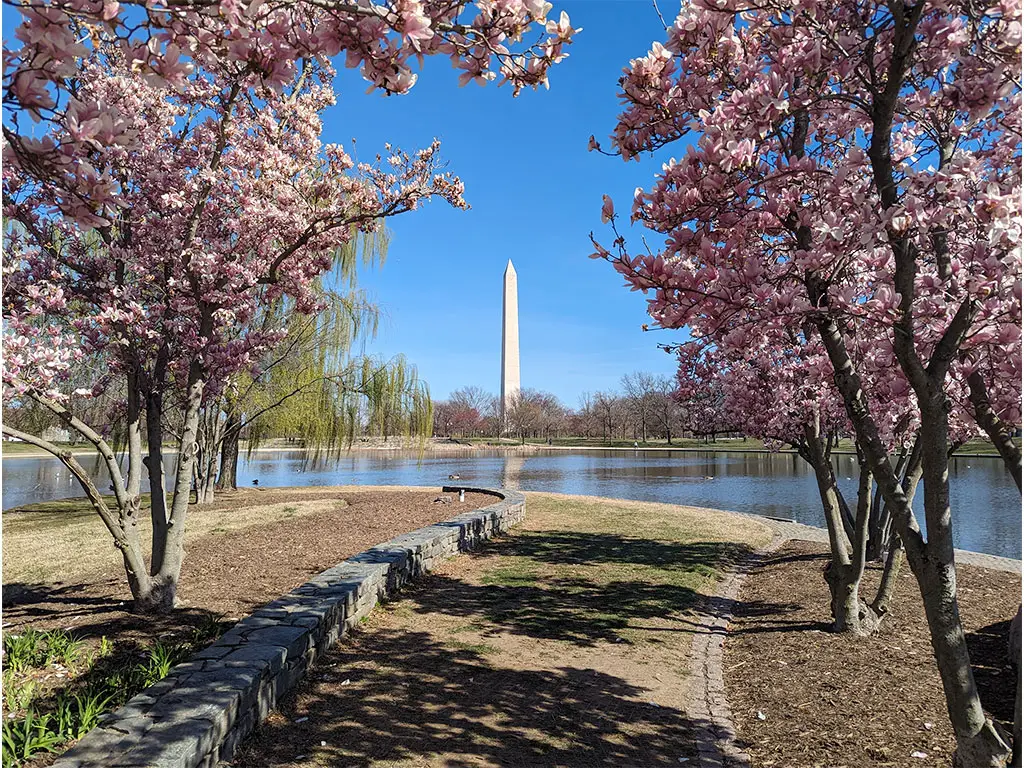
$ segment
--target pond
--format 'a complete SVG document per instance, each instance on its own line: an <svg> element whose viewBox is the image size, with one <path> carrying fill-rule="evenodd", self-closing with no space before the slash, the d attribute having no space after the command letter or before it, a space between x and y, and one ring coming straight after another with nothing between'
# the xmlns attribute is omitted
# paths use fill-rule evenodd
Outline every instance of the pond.
<svg viewBox="0 0 1024 768"><path fill-rule="evenodd" d="M825 525L813 475L804 461L794 454L700 451L543 450L529 454L476 450L424 454L404 451L354 451L329 464L311 467L301 451L260 451L239 465L239 485L249 486L257 478L261 487L336 485L412 485L441 486L453 473L465 484L692 505L791 519L818 527ZM1019 559L1021 555L1021 497L998 458L961 457L951 461L950 476L956 547ZM4 509L40 501L83 495L74 480L58 460L45 458L8 458L3 461L2 501ZM843 491L853 500L856 492L855 457L842 455L833 458ZM102 490L107 484L101 466L94 467Z"/></svg>

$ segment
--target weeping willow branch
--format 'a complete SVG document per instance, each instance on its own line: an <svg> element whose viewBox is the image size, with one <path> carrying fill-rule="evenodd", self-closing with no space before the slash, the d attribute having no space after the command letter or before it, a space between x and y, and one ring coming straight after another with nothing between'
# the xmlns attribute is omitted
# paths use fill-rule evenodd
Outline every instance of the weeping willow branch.
<svg viewBox="0 0 1024 768"><path fill-rule="evenodd" d="M334 269L318 282L321 310L312 315L297 311L286 297L271 303L253 325L262 331L284 328L285 336L259 365L259 375L237 374L221 394L205 405L209 418L204 419L206 459L202 479L211 499L217 454L221 465L217 488L235 487L238 447L243 431L247 433L247 452L251 455L267 438L283 436L300 439L307 450L306 458L315 462L339 458L353 443L357 432L366 429L382 435L417 435L424 443L432 429L432 406L426 386L418 379L416 369L401 356L387 360L352 354L356 347L377 334L379 311L355 285L359 266L377 266L383 262L388 242L383 225L371 233L355 233L350 243L334 253Z"/></svg>

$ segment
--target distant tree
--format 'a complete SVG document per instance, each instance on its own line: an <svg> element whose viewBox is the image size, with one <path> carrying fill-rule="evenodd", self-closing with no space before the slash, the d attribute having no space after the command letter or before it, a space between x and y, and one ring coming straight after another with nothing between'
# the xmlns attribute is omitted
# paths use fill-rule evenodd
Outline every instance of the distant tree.
<svg viewBox="0 0 1024 768"><path fill-rule="evenodd" d="M568 428L573 435L589 438L595 433L600 431L600 424L596 409L594 396L588 392L584 392L579 397L579 406L577 410L570 413L568 418L569 422Z"/></svg>
<svg viewBox="0 0 1024 768"><path fill-rule="evenodd" d="M718 434L737 431L735 424L730 421L725 406L725 398L720 379L709 375L706 386L696 389L685 389L677 390L674 396L681 409L681 425L694 437L712 441L716 440ZM681 368L680 377L686 373Z"/></svg>
<svg viewBox="0 0 1024 768"><path fill-rule="evenodd" d="M550 439L557 436L566 427L568 418L568 411L554 394L540 392L539 396L540 414L540 428L545 438Z"/></svg>
<svg viewBox="0 0 1024 768"><path fill-rule="evenodd" d="M668 444L672 444L673 433L677 433L681 422L681 408L676 397L677 385L673 379L664 375L653 376L651 391L651 419L654 426L665 438Z"/></svg>
<svg viewBox="0 0 1024 768"><path fill-rule="evenodd" d="M465 436L479 434L484 428L485 415L492 407L494 396L477 386L466 386L452 392L450 402L454 409L455 429Z"/></svg>
<svg viewBox="0 0 1024 768"><path fill-rule="evenodd" d="M433 411L433 435L436 437L451 437L453 426L455 422L455 407L449 400L443 401L435 401Z"/></svg>
<svg viewBox="0 0 1024 768"><path fill-rule="evenodd" d="M495 396L478 386L465 386L453 391L449 399L453 403L465 408L475 410L482 415L488 411L492 404Z"/></svg>
<svg viewBox="0 0 1024 768"><path fill-rule="evenodd" d="M547 435L557 429L564 419L565 410L553 394L530 389L522 389L511 395L506 411L506 418L509 425L509 431L524 443L528 436L543 434Z"/></svg>
<svg viewBox="0 0 1024 768"><path fill-rule="evenodd" d="M625 431L628 424L627 411L623 399L613 392L599 392L594 395L594 408L600 425L603 442L610 442L619 432L625 439Z"/></svg>

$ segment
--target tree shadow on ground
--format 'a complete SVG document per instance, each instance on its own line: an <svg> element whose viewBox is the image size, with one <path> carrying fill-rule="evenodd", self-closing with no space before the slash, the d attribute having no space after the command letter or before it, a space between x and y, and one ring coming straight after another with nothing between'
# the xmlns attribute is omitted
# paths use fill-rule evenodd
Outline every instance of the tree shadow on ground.
<svg viewBox="0 0 1024 768"><path fill-rule="evenodd" d="M19 610L20 615L45 615L51 612L53 605L72 605L87 608L103 608L112 603L110 598L89 593L89 585L83 584L13 582L3 584L2 595L4 610L9 611Z"/></svg>
<svg viewBox="0 0 1024 768"><path fill-rule="evenodd" d="M502 540L470 556L483 568L494 562L495 568L483 573L483 585L431 574L405 592L415 611L481 619L493 625L488 631L514 634L591 646L603 641L628 642L621 634L623 630L708 631L698 614L726 612L732 603L706 597L691 586L670 581L688 581L696 585L750 549L728 542L667 543L607 534L584 534L561 531L532 531ZM586 566L612 564L658 569L652 573L637 572L637 578L603 581L586 577ZM543 575L546 565L583 566L575 575L564 577ZM637 621L660 620L657 627L638 625Z"/></svg>
<svg viewBox="0 0 1024 768"><path fill-rule="evenodd" d="M694 759L694 729L697 724L676 708L654 706L644 700L645 690L618 677L590 669L521 670L493 665L477 650L454 650L434 640L429 633L403 630L385 630L357 635L330 651L313 682L281 706L282 717L272 718L244 748L231 764L252 767L298 762L297 755L309 755L317 764L364 766L377 762L415 760L418 766L442 754L445 767L477 766L483 763L507 766L635 766L676 765Z"/></svg>
<svg viewBox="0 0 1024 768"><path fill-rule="evenodd" d="M586 534L562 531L529 531L497 541L466 557L473 560L471 580L430 573L404 590L399 611L410 611L412 626L355 634L332 650L299 690L244 748L234 764L251 767L301 762L299 754L318 764L357 766L405 761L458 768L484 763L506 766L656 766L695 762L695 733L710 724L695 721L679 708L651 705L647 689L608 672L567 666L553 660L548 669L514 669L486 643L494 635L525 637L521 646L529 649L531 640L555 640L569 644L565 658L579 657L575 648L630 642L644 632L644 641L678 643L681 657L689 651L689 636L658 634L709 631L701 613L731 610L731 603L707 599L697 590L718 571L750 550L738 544L718 542L668 543L611 534ZM429 632L415 631L415 623L436 621L438 616L461 618L474 635L456 635L445 643ZM617 644L599 656L614 664ZM621 565L624 569L588 571L589 566ZM566 570L549 566L580 566Z"/></svg>
<svg viewBox="0 0 1024 768"><path fill-rule="evenodd" d="M730 627L729 635L779 633L816 631L821 632L830 632L832 628L831 622L826 620L818 621L794 620L787 617L801 611L804 606L799 603L771 602L761 600L741 601L743 600L730 601L731 612L739 626ZM764 569L791 563L811 562L820 561L823 569L829 558L821 553L777 553L760 557L752 570L752 578L757 578L757 572L762 571L762 577L771 578L771 574L763 574ZM745 620L751 619L769 619L751 624ZM827 586L823 578L821 584L822 589L827 591Z"/></svg>
<svg viewBox="0 0 1024 768"><path fill-rule="evenodd" d="M714 569L733 562L751 551L749 546L732 542L704 542L678 543L604 533L577 532L560 530L524 531L513 537L505 538L489 544L487 548L471 555L480 558L494 558L506 556L526 557L541 563L560 565L584 565L611 564L645 566L674 570L691 570Z"/></svg>
<svg viewBox="0 0 1024 768"><path fill-rule="evenodd" d="M701 596L691 588L638 581L618 581L602 585L582 579L545 579L536 586L477 585L441 576L432 576L406 594L417 612L429 614L437 612L460 617L482 619L494 626L483 633L500 632L568 642L583 646L592 646L602 641L622 641L620 633L638 619L678 619L681 612L699 605Z"/></svg>
<svg viewBox="0 0 1024 768"><path fill-rule="evenodd" d="M984 707L995 720L999 721L1008 728L1012 726L1014 716L1016 683L1016 671L1011 663L1008 646L1011 621L1006 620L991 624L967 635L967 642L976 683Z"/></svg>
<svg viewBox="0 0 1024 768"><path fill-rule="evenodd" d="M96 640L104 636L121 639L127 642L179 633L219 620L221 616L209 610L191 607L180 607L167 614L144 615L132 613L132 598L121 599L115 594L120 582L111 581L94 584L67 584L15 583L3 585L4 621L11 631L18 632L20 627L29 626L39 629L66 628L77 640Z"/></svg>

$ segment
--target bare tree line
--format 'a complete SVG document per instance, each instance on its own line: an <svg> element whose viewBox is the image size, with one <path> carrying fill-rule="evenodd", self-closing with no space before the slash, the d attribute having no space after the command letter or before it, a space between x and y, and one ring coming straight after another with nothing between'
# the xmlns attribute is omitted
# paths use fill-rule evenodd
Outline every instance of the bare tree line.
<svg viewBox="0 0 1024 768"><path fill-rule="evenodd" d="M453 391L448 399L434 402L433 433L435 437L455 438L514 437L521 441L575 438L608 443L634 440L638 445L653 442L670 444L681 438L703 438L710 440L735 431L722 420L718 403L706 402L710 396L706 393L691 399L680 397L674 377L637 371L622 376L617 390L581 393L576 408L567 406L551 393L534 389L521 389L509 401L502 424L500 398L477 386L466 386Z"/></svg>

